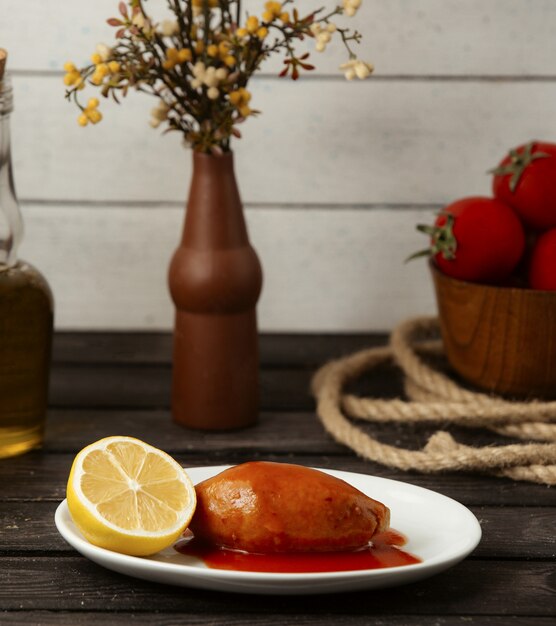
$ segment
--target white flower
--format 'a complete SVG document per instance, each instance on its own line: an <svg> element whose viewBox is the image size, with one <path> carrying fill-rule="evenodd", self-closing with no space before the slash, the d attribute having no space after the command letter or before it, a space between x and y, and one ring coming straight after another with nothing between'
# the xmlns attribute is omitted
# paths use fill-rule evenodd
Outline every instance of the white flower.
<svg viewBox="0 0 556 626"><path fill-rule="evenodd" d="M316 51L321 52L325 50L327 45L331 39L331 33L327 31L320 31L316 36Z"/></svg>
<svg viewBox="0 0 556 626"><path fill-rule="evenodd" d="M197 89L203 85L208 86L207 94L210 99L215 99L219 97L218 87L221 82L226 80L228 76L228 70L224 68L216 68L213 66L206 67L204 63L199 61L193 66L192 70L193 78L190 82L192 88Z"/></svg>
<svg viewBox="0 0 556 626"><path fill-rule="evenodd" d="M153 128L157 128L163 121L167 119L170 107L165 101L160 101L156 107L151 110L151 117L150 124Z"/></svg>
<svg viewBox="0 0 556 626"><path fill-rule="evenodd" d="M192 71L192 73L195 78L202 79L204 76L206 71L206 67L204 63L200 61L199 61L193 66Z"/></svg>
<svg viewBox="0 0 556 626"><path fill-rule="evenodd" d="M331 22L327 24L327 29L329 33L333 33L336 32L337 28L336 24L335 24Z"/></svg>
<svg viewBox="0 0 556 626"><path fill-rule="evenodd" d="M354 16L361 5L362 0L342 0L343 7L344 11L344 14L350 17Z"/></svg>
<svg viewBox="0 0 556 626"><path fill-rule="evenodd" d="M324 28L318 23L313 23L310 27L311 32L315 38L316 42L315 47L316 51L321 52L325 51L327 45L331 40L332 33L336 32L336 27L334 24L330 23L326 25L326 28Z"/></svg>
<svg viewBox="0 0 556 626"><path fill-rule="evenodd" d="M164 102L160 102L157 107L153 108L151 111L151 115L157 119L162 121L166 119L168 112L171 108Z"/></svg>
<svg viewBox="0 0 556 626"><path fill-rule="evenodd" d="M179 32L179 25L177 20L170 20L166 19L168 20L163 20L160 26L160 31L163 36L171 37L177 35Z"/></svg>
<svg viewBox="0 0 556 626"><path fill-rule="evenodd" d="M131 20L132 24L138 28L138 29L142 30L145 35L149 35L152 30L152 25L149 19L140 11L134 14Z"/></svg>
<svg viewBox="0 0 556 626"><path fill-rule="evenodd" d="M228 70L225 68L218 68L215 73L216 78L220 81L222 81L226 80L229 74Z"/></svg>
<svg viewBox="0 0 556 626"><path fill-rule="evenodd" d="M354 78L365 79L373 72L374 68L372 64L362 61L356 58L353 58L339 67L344 73L346 80L353 80Z"/></svg>
<svg viewBox="0 0 556 626"><path fill-rule="evenodd" d="M314 36L316 36L321 32L322 28L320 24L318 23L312 23L309 28L311 32Z"/></svg>
<svg viewBox="0 0 556 626"><path fill-rule="evenodd" d="M100 43L96 45L95 51L100 57L103 62L105 62L110 58L111 54L112 51L110 47L103 43Z"/></svg>
<svg viewBox="0 0 556 626"><path fill-rule="evenodd" d="M219 88L212 86L214 87L210 87L207 91L207 95L210 100L215 100L219 97L220 93L218 89Z"/></svg>
<svg viewBox="0 0 556 626"><path fill-rule="evenodd" d="M216 75L216 67L211 66L206 69L203 80L204 84L209 88L213 87L217 87L219 81Z"/></svg>

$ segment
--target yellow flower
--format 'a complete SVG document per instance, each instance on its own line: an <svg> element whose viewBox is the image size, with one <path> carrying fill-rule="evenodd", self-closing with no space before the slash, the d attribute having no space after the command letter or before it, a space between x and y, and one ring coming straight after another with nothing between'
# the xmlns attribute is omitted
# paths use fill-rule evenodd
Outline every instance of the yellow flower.
<svg viewBox="0 0 556 626"><path fill-rule="evenodd" d="M162 64L164 69L171 70L177 64L179 56L178 50L175 48L168 48L166 52L166 58Z"/></svg>
<svg viewBox="0 0 556 626"><path fill-rule="evenodd" d="M229 55L224 58L224 62L226 65L226 66L231 68L235 66L236 62L235 56Z"/></svg>
<svg viewBox="0 0 556 626"><path fill-rule="evenodd" d="M266 9L263 13L263 20L267 22L271 22L278 18L282 19L283 12L282 11L282 3L280 2L271 1L265 3L265 9Z"/></svg>
<svg viewBox="0 0 556 626"><path fill-rule="evenodd" d="M260 27L257 31L257 36L260 40L264 40L268 34L268 29L265 27Z"/></svg>
<svg viewBox="0 0 556 626"><path fill-rule="evenodd" d="M279 18L283 23L288 24L290 21L290 17L288 12L282 12L279 17Z"/></svg>
<svg viewBox="0 0 556 626"><path fill-rule="evenodd" d="M187 48L183 48L179 50L175 48L168 48L166 52L167 57L163 64L163 68L169 70L173 69L178 63L184 63L192 60L192 54L191 50Z"/></svg>
<svg viewBox="0 0 556 626"><path fill-rule="evenodd" d="M219 54L224 57L228 54L230 47L230 45L227 41L223 41L218 44Z"/></svg>
<svg viewBox="0 0 556 626"><path fill-rule="evenodd" d="M99 86L102 84L104 76L102 74L98 73L95 71L91 77L91 83L94 85Z"/></svg>
<svg viewBox="0 0 556 626"><path fill-rule="evenodd" d="M279 16L282 10L282 3L275 1L269 1L264 4L266 10L263 16L266 21L271 21L275 18ZM269 15L268 20L264 15Z"/></svg>
<svg viewBox="0 0 556 626"><path fill-rule="evenodd" d="M83 82L80 72L72 62L66 62L63 67L66 72L63 79L65 86L74 86L80 89L80 86Z"/></svg>
<svg viewBox="0 0 556 626"><path fill-rule="evenodd" d="M116 61L110 61L108 64L108 68L111 73L114 74L118 73L120 71L121 67L120 63Z"/></svg>
<svg viewBox="0 0 556 626"><path fill-rule="evenodd" d="M218 56L219 52L219 49L217 45L213 44L212 44L207 47L207 52L208 56L214 57Z"/></svg>
<svg viewBox="0 0 556 626"><path fill-rule="evenodd" d="M96 65L97 65L103 61L102 57L96 52L92 54L90 58L92 63Z"/></svg>
<svg viewBox="0 0 556 626"><path fill-rule="evenodd" d="M282 3L277 1L269 1L264 4L265 8L266 9L273 12L273 13L277 15L281 12Z"/></svg>
<svg viewBox="0 0 556 626"><path fill-rule="evenodd" d="M180 63L184 63L192 60L192 53L190 49L186 48L183 48L178 51L178 60Z"/></svg>
<svg viewBox="0 0 556 626"><path fill-rule="evenodd" d="M248 104L251 99L251 95L249 91L242 87L241 87L236 90L229 93L229 100L233 106L237 108L239 112L243 117L247 117L251 112L251 110Z"/></svg>
<svg viewBox="0 0 556 626"><path fill-rule="evenodd" d="M259 26L259 21L257 17L255 16L250 16L247 20L245 26L246 30L251 34L253 34L258 30Z"/></svg>
<svg viewBox="0 0 556 626"><path fill-rule="evenodd" d="M203 41L201 40L197 40L194 47L197 54L202 54L204 50L205 46Z"/></svg>
<svg viewBox="0 0 556 626"><path fill-rule="evenodd" d="M67 73L64 77L64 84L67 86L71 86L78 82L81 77L80 73L76 70L77 71L71 71Z"/></svg>
<svg viewBox="0 0 556 626"><path fill-rule="evenodd" d="M86 110L85 114L91 123L96 124L102 120L102 114L97 110L95 109L91 109L93 110Z"/></svg>
<svg viewBox="0 0 556 626"><path fill-rule="evenodd" d="M246 37L248 34L248 32L245 28L241 27L243 28L238 28L236 32L237 37L242 38Z"/></svg>
<svg viewBox="0 0 556 626"><path fill-rule="evenodd" d="M229 95L229 99L232 104L233 105L237 107L240 103L241 99L241 92L238 90L234 91L231 91Z"/></svg>
<svg viewBox="0 0 556 626"><path fill-rule="evenodd" d="M109 68L107 64L105 63L101 63L96 66L95 73L96 73L103 78L108 74L109 74Z"/></svg>
<svg viewBox="0 0 556 626"><path fill-rule="evenodd" d="M77 120L79 125L85 127L90 121L92 124L96 124L102 120L102 114L97 110L99 105L99 100L96 98L90 98L86 106Z"/></svg>

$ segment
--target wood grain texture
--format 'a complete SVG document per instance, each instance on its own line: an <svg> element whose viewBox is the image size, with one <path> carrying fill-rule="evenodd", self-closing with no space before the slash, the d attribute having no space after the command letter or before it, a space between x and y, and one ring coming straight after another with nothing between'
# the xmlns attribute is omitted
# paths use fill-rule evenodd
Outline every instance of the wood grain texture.
<svg viewBox="0 0 556 626"><path fill-rule="evenodd" d="M240 611L232 615L195 615L185 612L164 614L148 612L144 613L134 612L113 613L109 615L109 624L115 626L134 624L147 624L151 626L208 626L276 626L276 620L273 615L260 616ZM108 620L105 612L72 611L57 612L47 611L18 611L0 614L5 626L24 624L37 624L41 626L57 626L91 624ZM467 626L554 626L552 617L511 616L499 617L465 615L461 616L448 616L430 615L425 618L430 626L461 626L462 622ZM299 614L288 616L287 621L280 621L281 626L326 626L369 626L369 615L349 616L335 615L331 616ZM396 616L372 616L372 626L423 626L423 616L398 615Z"/></svg>
<svg viewBox="0 0 556 626"><path fill-rule="evenodd" d="M205 452L236 452L279 453L345 455L348 449L335 442L326 432L313 412L271 410L262 412L256 425L238 432L232 436L228 433L211 433L184 429L173 423L169 409L115 409L68 408L50 410L47 415L45 449L49 453L73 453L93 441L114 434L114 424L118 424L120 433L146 440L151 444L173 453ZM428 439L441 425L377 424L360 425L366 431L388 444L414 449L424 447ZM452 428L451 432L462 443L475 446L498 445L515 441L485 431L474 429ZM367 394L376 396L379 390L384 398L402 391L401 381L388 382L388 387L377 382L367 387ZM390 378L387 370L383 370L382 376Z"/></svg>
<svg viewBox="0 0 556 626"><path fill-rule="evenodd" d="M550 0L376 0L364 3L353 24L366 34L360 56L374 60L378 72L372 80L350 85L337 72L345 53L341 46L331 46L329 55L313 55L320 69L300 84L275 79L279 60L268 63L261 78L253 82L254 102L265 114L245 126L243 140L236 145L238 174L244 200L253 211L281 207L273 218L262 218L259 250L264 256L267 285L261 308L262 327L267 330L385 330L404 316L434 311L428 280L411 268L401 268L400 261L414 251L413 216L401 231L398 217L380 220L380 228L355 215L380 207L437 207L459 196L490 192L486 172L511 146L538 136L554 141L556 80L553 64L556 42L553 33L556 5ZM68 58L84 63L97 41L108 40L113 32L105 23L106 16L118 11L114 0L80 3L70 0L3 0L3 14L11 16L0 24L0 39L10 51L11 67L16 71L13 127L15 172L20 198L38 202L27 217L29 236L21 252L53 276L60 328L137 329L170 328L172 315L165 288L166 259L169 255L167 233L176 233L189 182L189 156L176 136L163 138L148 127L150 99L131 96L124 107L104 106L105 119L98 128L78 129L75 110L64 101L61 67ZM285 209L301 214L326 208L331 219L330 229L307 231ZM272 250L284 245L293 251L285 265L279 265ZM157 223L146 229L143 210L155 210ZM112 208L128 209L127 220L119 220ZM125 235L128 221L138 225L129 239ZM263 1L249 0L247 6L259 12ZM121 263L129 247L134 262ZM87 211L74 218L76 207ZM128 289L118 288L124 279Z"/></svg>
<svg viewBox="0 0 556 626"><path fill-rule="evenodd" d="M159 364L170 365L172 357L172 333L166 332L56 332L53 341L53 363L60 364L80 363L85 364ZM388 336L379 333L349 334L281 334L264 334L260 336L260 358L262 367L317 367L331 359L341 357L372 346L384 345Z"/></svg>
<svg viewBox="0 0 556 626"><path fill-rule="evenodd" d="M379 75L525 75L555 75L552 60L556 53L552 27L556 18L556 9L552 0L487 0L375 0L364 2L355 19L343 19L342 23L356 26L364 35L359 54L374 61ZM76 2L72 0L27 0L24 7L19 0L3 0L3 14L11 17L0 25L0 37L12 55L11 66L18 70L60 70L68 58L84 63L98 41L110 42L114 31L105 24L106 18L117 13L116 4L111 0L97 0L93 2ZM346 59L342 45L331 45L325 54L312 54L320 74L337 74L338 65ZM263 0L246 0L243 7L260 14ZM332 6L333 2L304 2L302 7L308 11L313 7ZM264 72L276 72L282 60L277 59L266 64ZM151 3L147 9L158 15L165 3ZM36 41L41 41L41 55L35 55ZM65 22L73 24L71 30L65 27Z"/></svg>
<svg viewBox="0 0 556 626"><path fill-rule="evenodd" d="M555 574L553 564L548 563L505 561L473 561L467 560L441 575L419 583L383 590L373 595L369 605L369 591L349 594L349 603L339 601L335 594L313 596L280 598L267 596L249 596L248 610L251 614L272 615L279 624L296 614L331 615L395 615L401 606L406 614L418 615L443 614L553 616L556 611ZM36 609L65 610L151 611L155 607L166 612L184 611L209 616L243 612L246 608L246 598L240 594L228 594L158 585L134 579L131 585L129 578L106 570L83 558L65 557L58 558L2 557L0 564L7 577L0 589L0 607L11 610L32 610ZM511 589L511 603L507 600Z"/></svg>
<svg viewBox="0 0 556 626"><path fill-rule="evenodd" d="M489 178L485 173L513 146L536 137L554 141L556 82L516 82L505 80L488 82L403 80L344 82L313 80L298 83L261 79L252 83L253 104L265 114L246 123L235 146L238 180L244 203L363 204L420 204L443 203L460 196L489 192ZM184 203L190 176L190 157L176 132L165 137L148 126L151 99L130 96L122 107L106 102L103 106L105 117L100 125L83 129L76 124L76 109L63 99L63 87L59 76L19 76L14 79L15 109L13 116L14 165L20 197L26 200L127 201Z"/></svg>
<svg viewBox="0 0 556 626"><path fill-rule="evenodd" d="M307 210L300 206L287 208L253 207L246 211L251 240L262 260L264 275L263 292L258 311L261 330L269 331L386 330L402 318L435 311L432 286L424 261L404 265L404 259L413 251L423 246L422 236L415 229L415 223L432 220L433 212L429 209L408 209L392 211L386 208L363 211L351 208L333 211L324 208ZM181 207L81 207L77 204L60 207L32 205L24 207L26 235L21 251L22 257L37 265L48 279L55 294L55 323L57 328L90 329L170 329L173 324L173 308L167 286L167 270L172 252L176 247L184 215Z"/></svg>
<svg viewBox="0 0 556 626"><path fill-rule="evenodd" d="M555 557L556 540L552 531L556 524L556 507L528 507L525 512L522 507L470 507L479 520L483 530L483 537L472 558L518 559L525 556L530 559L550 559ZM0 555L8 556L32 554L37 555L46 555L75 554L74 550L63 540L53 523L54 515L58 502L11 502L2 504L0 511Z"/></svg>
<svg viewBox="0 0 556 626"><path fill-rule="evenodd" d="M554 313L556 306L556 294L549 292L471 284L448 277L431 265L437 297L442 336L447 356L455 370L466 380L490 392L518 396L550 398L556 396L556 320Z"/></svg>
<svg viewBox="0 0 556 626"><path fill-rule="evenodd" d="M60 359L53 371L75 371L71 380L81 391L72 396L68 387L59 397L75 398L83 407L50 410L44 450L0 462L0 623L55 624L123 623L236 625L245 624L339 625L372 623L381 626L416 626L423 623L450 626L464 622L481 626L549 626L556 610L553 527L556 521L556 489L475 475L453 474L427 476L393 471L359 459L329 439L312 412L270 410L262 415L258 426L237 432L213 435L185 430L171 424L168 409L95 409L91 385L106 386L107 371L114 380L108 397L118 403L118 379L123 382L120 392L124 398L130 397L131 376L125 372L146 370L155 376L149 392L155 398L164 391L163 377L169 372L166 335L153 335L141 346L141 335L107 336L91 333L82 338L66 334L57 341ZM262 459L366 473L410 482L450 496L469 506L480 520L484 539L470 558L447 572L417 584L371 593L297 598L247 597L163 586L114 574L79 556L59 537L52 521L55 508L65 495L65 484L75 452L85 444L117 429L164 447L184 466L227 464ZM367 338L305 338L289 336L277 350L278 337L271 337L263 355L265 376L286 373L286 380L277 385L293 404L300 403L300 387L287 388L289 372L299 376L310 374L314 362L353 348ZM419 447L423 434L408 428L381 426L378 435L387 442ZM387 368L374 374L370 385L374 392L399 393L401 381ZM484 442L485 435L456 432L456 438L473 437L475 444ZM294 341L297 348L289 362L287 346Z"/></svg>
<svg viewBox="0 0 556 626"><path fill-rule="evenodd" d="M297 452L282 451L278 453L260 452L243 443L243 451L239 445L234 446L230 437L229 449L203 450L201 446L187 452L172 453L174 457L185 467L235 464L256 460L296 463L311 467L318 467L363 473L407 482L433 490L458 500L468 506L509 506L556 507L556 490L542 486L474 475L452 474L421 475L415 473L392 470L376 464L364 461L347 452L343 455L336 455L325 452L320 454L305 454ZM33 452L0 464L0 502L45 501L58 503L65 498L66 481L77 449L73 454Z"/></svg>

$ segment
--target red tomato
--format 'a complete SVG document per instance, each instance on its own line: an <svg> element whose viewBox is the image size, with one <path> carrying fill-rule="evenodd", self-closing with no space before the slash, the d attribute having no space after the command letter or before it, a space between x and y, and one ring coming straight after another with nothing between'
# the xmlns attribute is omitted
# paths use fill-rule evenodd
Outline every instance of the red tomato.
<svg viewBox="0 0 556 626"><path fill-rule="evenodd" d="M493 190L495 197L514 208L526 224L537 229L544 229L556 227L556 144L541 142L532 142L512 150L492 172L494 176L493 181Z"/></svg>
<svg viewBox="0 0 556 626"><path fill-rule="evenodd" d="M545 290L556 290L556 227L542 234L538 239L532 253L529 268L529 286L534 289Z"/></svg>
<svg viewBox="0 0 556 626"><path fill-rule="evenodd" d="M438 217L433 228L420 228L432 235L431 251L440 270L449 276L470 282L493 283L500 282L508 278L519 262L524 252L525 242L524 230L519 219L511 208L498 200L482 197L469 197L457 201L447 206Z"/></svg>

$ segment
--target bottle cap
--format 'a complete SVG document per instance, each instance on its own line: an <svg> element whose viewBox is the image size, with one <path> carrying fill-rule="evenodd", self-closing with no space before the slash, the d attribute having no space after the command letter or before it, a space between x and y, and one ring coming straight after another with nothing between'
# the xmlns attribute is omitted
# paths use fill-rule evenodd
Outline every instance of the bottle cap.
<svg viewBox="0 0 556 626"><path fill-rule="evenodd" d="M4 74L7 58L7 51L4 49L0 48L0 80L2 80Z"/></svg>

